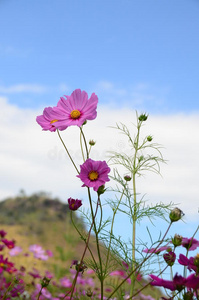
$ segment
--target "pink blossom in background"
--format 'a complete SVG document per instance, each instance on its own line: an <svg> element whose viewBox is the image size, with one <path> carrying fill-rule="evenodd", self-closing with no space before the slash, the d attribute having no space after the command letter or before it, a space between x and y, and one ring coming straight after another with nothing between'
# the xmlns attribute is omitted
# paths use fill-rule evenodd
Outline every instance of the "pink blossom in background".
<svg viewBox="0 0 199 300"><path fill-rule="evenodd" d="M47 253L48 257L53 257L53 252L50 250L46 250L46 255Z"/></svg>
<svg viewBox="0 0 199 300"><path fill-rule="evenodd" d="M182 254L180 254L179 257L178 261L180 264L188 267L189 271L194 270L196 273L197 269L197 267L198 266L194 265L194 257L187 258L187 257Z"/></svg>
<svg viewBox="0 0 199 300"><path fill-rule="evenodd" d="M32 271L31 271L27 273L35 279L38 278L42 278L42 277L39 272L36 268L33 268Z"/></svg>
<svg viewBox="0 0 199 300"><path fill-rule="evenodd" d="M60 279L60 283L62 287L68 288L72 287L72 283L71 283L70 279L66 278L68 277L64 277Z"/></svg>
<svg viewBox="0 0 199 300"><path fill-rule="evenodd" d="M79 175L77 175L82 181L84 183L82 186L82 187L87 186L87 187L91 187L96 191L98 190L100 186L104 185L106 182L110 181L108 174L110 171L110 169L105 161L95 161L91 159L88 159L80 166L81 170Z"/></svg>
<svg viewBox="0 0 199 300"><path fill-rule="evenodd" d="M22 252L22 248L18 246L16 246L10 250L9 253L10 256L16 256Z"/></svg>
<svg viewBox="0 0 199 300"><path fill-rule="evenodd" d="M199 241L193 238L182 238L182 243L181 245L190 251L191 249L191 251L197 249L195 248L199 247Z"/></svg>
<svg viewBox="0 0 199 300"><path fill-rule="evenodd" d="M96 93L92 93L91 97L88 99L88 94L84 91L79 90L81 89L75 89L71 95L72 96L67 96L61 97L57 105L57 107L61 110L63 114L58 120L55 124L55 127L61 130L65 129L69 126L76 125L80 127L87 120L91 120L95 119L97 115L97 110L96 112L98 101L98 97L94 94Z"/></svg>
<svg viewBox="0 0 199 300"><path fill-rule="evenodd" d="M3 230L0 230L0 237L4 238L7 233Z"/></svg>
<svg viewBox="0 0 199 300"><path fill-rule="evenodd" d="M162 246L162 247L155 249L157 248L153 248L147 249L149 248L144 249L143 252L148 253L153 253L158 254L163 251L168 249L172 247L166 246Z"/></svg>
<svg viewBox="0 0 199 300"><path fill-rule="evenodd" d="M1 240L7 248L11 249L15 247L15 241L10 241L6 239L3 239Z"/></svg>
<svg viewBox="0 0 199 300"><path fill-rule="evenodd" d="M188 280L180 275L176 274L173 279L172 281L168 280L165 280L154 275L150 275L151 279L153 280L150 284L153 286L160 286L170 290L173 291L177 290L180 291L182 290L186 283L186 280Z"/></svg>
<svg viewBox="0 0 199 300"><path fill-rule="evenodd" d="M45 250L39 245L33 244L35 245L31 245L29 248L29 251L32 252L35 258L43 260L48 260L48 255L45 254Z"/></svg>
<svg viewBox="0 0 199 300"><path fill-rule="evenodd" d="M194 275L196 274L193 274L189 275L186 279L186 284L185 284L187 288L191 289L196 290L199 288L199 276Z"/></svg>

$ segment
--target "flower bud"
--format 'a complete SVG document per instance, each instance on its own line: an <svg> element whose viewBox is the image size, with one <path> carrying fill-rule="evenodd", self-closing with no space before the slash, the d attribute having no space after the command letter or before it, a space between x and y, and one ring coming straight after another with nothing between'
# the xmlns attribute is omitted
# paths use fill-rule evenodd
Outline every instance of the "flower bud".
<svg viewBox="0 0 199 300"><path fill-rule="evenodd" d="M191 291L187 291L189 292L184 293L183 298L183 300L193 300L193 293Z"/></svg>
<svg viewBox="0 0 199 300"><path fill-rule="evenodd" d="M138 120L142 122L147 120L148 116L149 115L143 114L141 114L138 118Z"/></svg>
<svg viewBox="0 0 199 300"><path fill-rule="evenodd" d="M92 297L93 293L91 289L92 288L88 288L86 292L87 297Z"/></svg>
<svg viewBox="0 0 199 300"><path fill-rule="evenodd" d="M70 197L68 200L69 208L69 209L73 211L77 210L81 205L82 207L82 201L77 199L74 199Z"/></svg>
<svg viewBox="0 0 199 300"><path fill-rule="evenodd" d="M199 252L194 258L194 265L198 267L199 267Z"/></svg>
<svg viewBox="0 0 199 300"><path fill-rule="evenodd" d="M181 219L184 214L183 213L180 209L176 207L177 208L175 208L170 212L169 217L171 221L171 222L175 222Z"/></svg>
<svg viewBox="0 0 199 300"><path fill-rule="evenodd" d="M138 158L139 162L140 162L144 160L144 156L142 155Z"/></svg>
<svg viewBox="0 0 199 300"><path fill-rule="evenodd" d="M148 137L147 135L147 141L150 142L152 141L153 137L149 135Z"/></svg>
<svg viewBox="0 0 199 300"><path fill-rule="evenodd" d="M170 251L167 253L165 253L164 252L163 257L165 261L168 265L169 266L173 266L174 263L176 258L176 254L174 252Z"/></svg>
<svg viewBox="0 0 199 300"><path fill-rule="evenodd" d="M47 278L48 277L43 277L42 281L41 279L41 284L42 288L47 287L49 284L51 279Z"/></svg>
<svg viewBox="0 0 199 300"><path fill-rule="evenodd" d="M103 185L99 187L97 191L98 195L100 195L104 193L106 191L105 186L106 185Z"/></svg>
<svg viewBox="0 0 199 300"><path fill-rule="evenodd" d="M97 143L93 140L90 140L89 143L90 146L93 146Z"/></svg>
<svg viewBox="0 0 199 300"><path fill-rule="evenodd" d="M182 243L182 236L181 236L177 234L176 235L175 233L174 238L172 238L172 242L174 246L175 247L180 246Z"/></svg>
<svg viewBox="0 0 199 300"><path fill-rule="evenodd" d="M128 182L129 180L130 182L132 178L128 175L125 175L124 178L124 180Z"/></svg>

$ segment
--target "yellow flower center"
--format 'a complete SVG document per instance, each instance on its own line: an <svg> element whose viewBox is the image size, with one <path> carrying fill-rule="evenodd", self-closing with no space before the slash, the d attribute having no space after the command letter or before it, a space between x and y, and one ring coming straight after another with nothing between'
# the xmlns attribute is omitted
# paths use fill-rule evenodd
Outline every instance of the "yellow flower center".
<svg viewBox="0 0 199 300"><path fill-rule="evenodd" d="M54 124L53 123L58 121L59 120L55 119L51 121L50 124Z"/></svg>
<svg viewBox="0 0 199 300"><path fill-rule="evenodd" d="M89 179L92 181L93 181L98 179L98 172L96 171L90 171L88 175Z"/></svg>
<svg viewBox="0 0 199 300"><path fill-rule="evenodd" d="M4 263L0 263L0 267L4 267Z"/></svg>
<svg viewBox="0 0 199 300"><path fill-rule="evenodd" d="M79 118L81 114L79 110L73 110L71 113L71 118L74 119L78 119Z"/></svg>
<svg viewBox="0 0 199 300"><path fill-rule="evenodd" d="M195 257L195 258L199 259L199 253L197 253Z"/></svg>

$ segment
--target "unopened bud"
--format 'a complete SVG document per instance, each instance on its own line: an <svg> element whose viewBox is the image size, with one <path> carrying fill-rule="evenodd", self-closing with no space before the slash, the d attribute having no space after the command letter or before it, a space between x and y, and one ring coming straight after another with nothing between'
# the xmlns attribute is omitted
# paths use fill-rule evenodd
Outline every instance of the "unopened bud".
<svg viewBox="0 0 199 300"><path fill-rule="evenodd" d="M144 114L142 114L138 117L139 121L143 122L141 121L146 121L148 117L148 115Z"/></svg>
<svg viewBox="0 0 199 300"><path fill-rule="evenodd" d="M182 236L181 236L177 234L175 234L173 239L172 237L172 242L175 248L176 247L177 247L181 245L182 243Z"/></svg>
<svg viewBox="0 0 199 300"><path fill-rule="evenodd" d="M176 254L174 252L170 251L168 253L164 253L163 256L164 259L168 266L173 266L174 263L176 258Z"/></svg>
<svg viewBox="0 0 199 300"><path fill-rule="evenodd" d="M183 300L193 300L193 293L191 291L187 291L189 292L184 293L183 298Z"/></svg>
<svg viewBox="0 0 199 300"><path fill-rule="evenodd" d="M147 135L147 141L150 142L152 141L153 137L149 135L148 137Z"/></svg>
<svg viewBox="0 0 199 300"><path fill-rule="evenodd" d="M176 207L177 208L175 208L170 212L169 217L171 221L171 222L175 222L181 219L184 214L183 213L180 209Z"/></svg>
<svg viewBox="0 0 199 300"><path fill-rule="evenodd" d="M87 297L92 297L93 293L91 289L92 288L88 288L86 292Z"/></svg>
<svg viewBox="0 0 199 300"><path fill-rule="evenodd" d="M100 195L104 193L106 191L105 186L106 185L103 185L99 187L97 191L98 195Z"/></svg>
<svg viewBox="0 0 199 300"><path fill-rule="evenodd" d="M125 181L131 181L131 177L129 175L125 175L124 178Z"/></svg>
<svg viewBox="0 0 199 300"><path fill-rule="evenodd" d="M194 265L198 267L199 267L199 254L197 254L194 259Z"/></svg>
<svg viewBox="0 0 199 300"><path fill-rule="evenodd" d="M97 143L93 140L90 140L89 143L90 146L93 146Z"/></svg>
<svg viewBox="0 0 199 300"><path fill-rule="evenodd" d="M42 288L47 287L49 284L51 279L47 278L48 277L43 277L42 281L41 279L41 284Z"/></svg>

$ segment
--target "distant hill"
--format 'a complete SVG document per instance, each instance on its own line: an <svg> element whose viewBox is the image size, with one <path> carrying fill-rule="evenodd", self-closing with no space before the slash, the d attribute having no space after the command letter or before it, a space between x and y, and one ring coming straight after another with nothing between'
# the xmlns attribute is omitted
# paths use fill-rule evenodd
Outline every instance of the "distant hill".
<svg viewBox="0 0 199 300"><path fill-rule="evenodd" d="M81 239L71 223L70 217L70 213L68 204L63 203L57 198L51 198L48 193L43 192L35 193L29 196L25 195L22 191L18 196L6 199L0 202L0 230L4 230L8 233L6 238L15 240L17 246L21 246L24 252L28 251L29 246L33 244L39 244L45 249L49 249L53 252L54 256L46 262L40 261L37 263L37 267L44 272L44 270L48 269L56 275L56 278L60 278L69 272L71 263L73 259L80 259L86 244ZM12 259L18 267L24 264L29 271L34 266L31 257L22 256L13 257ZM153 295L156 299L160 299L161 293L159 290L153 287L148 287L145 293ZM81 231L81 232L85 232L85 227L83 222L73 211L73 216L76 224ZM93 236L92 235L89 243L95 258L97 254ZM87 251L85 259L90 257L89 251Z"/></svg>
<svg viewBox="0 0 199 300"><path fill-rule="evenodd" d="M43 192L36 193L29 196L24 195L26 194L20 193L22 194L13 198L8 198L0 202L0 224L14 225L19 224L27 224L31 223L31 221L35 222L35 220L44 222L48 222L62 221L66 220L66 217L69 210L68 204L64 204L57 198L53 199L47 194Z"/></svg>

